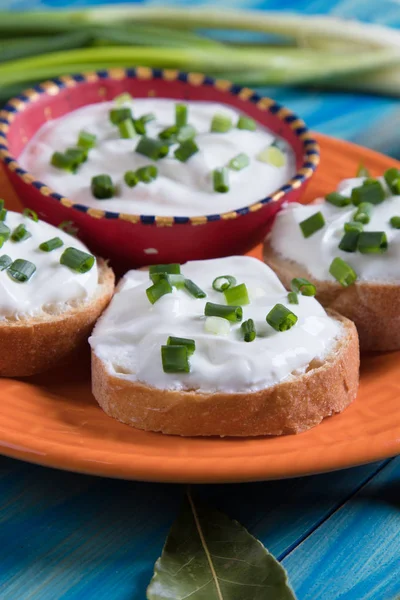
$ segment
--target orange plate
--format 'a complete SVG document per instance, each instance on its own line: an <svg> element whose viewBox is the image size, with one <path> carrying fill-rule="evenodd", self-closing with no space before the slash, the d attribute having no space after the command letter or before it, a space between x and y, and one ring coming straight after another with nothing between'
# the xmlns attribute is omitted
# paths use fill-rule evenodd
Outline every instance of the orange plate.
<svg viewBox="0 0 400 600"><path fill-rule="evenodd" d="M400 452L400 384L398 374L400 352L363 357L361 383L358 399L344 413L325 420L322 424L304 434L272 438L222 439L183 438L143 432L121 424L105 415L91 396L88 372L56 372L43 376L24 380L0 379L0 452L10 456L53 467L112 477L169 482L230 482L292 477L347 467L391 456ZM323 136L318 136L322 151L322 165L310 184L305 201L332 190L340 179L354 174L361 161L376 175L396 164L393 160L363 148ZM7 196L9 206L13 204L12 194L3 178L0 182L1 195ZM260 247L253 252L260 257ZM18 205L14 197L14 208Z"/></svg>

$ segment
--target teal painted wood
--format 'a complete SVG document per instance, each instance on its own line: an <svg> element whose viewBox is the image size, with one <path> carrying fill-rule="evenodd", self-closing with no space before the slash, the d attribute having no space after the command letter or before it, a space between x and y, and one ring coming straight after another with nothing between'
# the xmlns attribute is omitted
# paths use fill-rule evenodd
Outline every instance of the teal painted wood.
<svg viewBox="0 0 400 600"><path fill-rule="evenodd" d="M348 502L322 525L300 545L283 561L299 600L393 600L400 596L400 458L396 458L387 465Z"/></svg>

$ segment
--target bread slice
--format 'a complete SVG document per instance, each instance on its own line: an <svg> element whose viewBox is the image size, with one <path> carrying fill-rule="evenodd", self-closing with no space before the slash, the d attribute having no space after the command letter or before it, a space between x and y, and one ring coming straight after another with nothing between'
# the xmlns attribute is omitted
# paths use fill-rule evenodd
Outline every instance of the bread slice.
<svg viewBox="0 0 400 600"><path fill-rule="evenodd" d="M358 332L361 351L387 351L400 349L400 285L374 282L359 281L345 289L336 281L319 281L312 277L304 267L275 253L267 239L264 245L263 254L265 262L278 276L286 288L290 289L290 281L296 277L305 277L316 286L317 290L316 298L325 308L329 308L352 320L355 324Z"/></svg>
<svg viewBox="0 0 400 600"><path fill-rule="evenodd" d="M302 432L320 423L322 419L344 410L354 399L357 392L359 376L359 355L358 338L354 323L332 312L332 316L342 323L342 334L329 356L322 362L316 360L310 363L305 374L291 376L283 382L257 392L245 393L222 393L206 394L193 391L174 391L158 389L138 382L129 381L109 373L104 362L92 351L92 391L99 404L108 415L139 429L183 436L244 436L277 435Z"/></svg>
<svg viewBox="0 0 400 600"><path fill-rule="evenodd" d="M16 320L8 319L0 320L0 346L3 350L0 354L0 376L7 377L16 377L33 375L48 370L63 361L69 360L72 354L79 351L86 342L96 321L111 300L114 289L114 275L112 269L102 260L98 261L99 277L98 287L95 295L89 303L85 302L57 314L48 313L27 319Z"/></svg>

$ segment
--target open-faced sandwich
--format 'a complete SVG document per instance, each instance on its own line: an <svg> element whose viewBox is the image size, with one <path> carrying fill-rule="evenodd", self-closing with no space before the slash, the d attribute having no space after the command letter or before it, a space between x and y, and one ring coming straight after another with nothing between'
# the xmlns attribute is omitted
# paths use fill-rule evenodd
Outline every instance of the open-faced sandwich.
<svg viewBox="0 0 400 600"><path fill-rule="evenodd" d="M0 376L26 376L44 371L66 360L86 342L97 319L109 302L114 290L114 276L112 270L103 262L91 255L82 243L64 231L39 220L34 212L28 209L22 214L6 211L1 200L0 217L0 329Z"/></svg>
<svg viewBox="0 0 400 600"><path fill-rule="evenodd" d="M277 216L271 233L265 242L264 257L266 262L277 274L285 286L289 287L293 277L306 277L317 287L317 298L325 308L331 308L354 321L358 330L361 350L386 351L400 348L400 170L391 167L380 179L365 177L345 180L338 186L337 191L328 194L323 202L308 205L288 204Z"/></svg>
<svg viewBox="0 0 400 600"><path fill-rule="evenodd" d="M146 271L130 270L120 283L110 305L98 322L90 339L92 350L92 382L94 396L107 414L127 424L141 429L188 436L204 435L235 436L275 435L300 432L320 423L322 419L346 408L355 397L358 385L359 357L357 332L352 322L334 313L327 313L313 296L315 287L302 279L294 282L296 292L289 294L269 267L254 258L236 256L227 258L190 262L183 265L156 265Z"/></svg>

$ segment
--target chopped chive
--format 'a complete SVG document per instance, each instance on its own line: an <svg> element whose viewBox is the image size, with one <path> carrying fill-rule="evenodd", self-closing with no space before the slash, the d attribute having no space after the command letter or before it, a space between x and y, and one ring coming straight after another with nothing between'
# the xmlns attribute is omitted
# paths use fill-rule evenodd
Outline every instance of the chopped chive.
<svg viewBox="0 0 400 600"><path fill-rule="evenodd" d="M173 125L168 127L161 131L158 135L159 138L163 140L174 140L174 142L179 130L177 126Z"/></svg>
<svg viewBox="0 0 400 600"><path fill-rule="evenodd" d="M22 259L16 259L8 268L7 272L10 277L16 281L23 283L28 281L32 276L36 270L36 266L32 262Z"/></svg>
<svg viewBox="0 0 400 600"><path fill-rule="evenodd" d="M163 345L161 348L161 354L163 370L166 373L175 373L190 372L189 355L187 347L183 345Z"/></svg>
<svg viewBox="0 0 400 600"><path fill-rule="evenodd" d="M179 103L175 105L175 123L178 128L182 127L186 125L187 125L188 113L188 108L186 104Z"/></svg>
<svg viewBox="0 0 400 600"><path fill-rule="evenodd" d="M373 209L373 204L372 204L368 202L362 202L358 207L357 211L353 214L353 219L355 222L359 222L363 224L369 224Z"/></svg>
<svg viewBox="0 0 400 600"><path fill-rule="evenodd" d="M244 337L244 341L247 342L253 342L256 337L256 332L254 322L252 319L248 319L241 324L241 329Z"/></svg>
<svg viewBox="0 0 400 600"><path fill-rule="evenodd" d="M374 205L382 203L385 199L385 193L384 189L382 185L378 180L372 179L366 179L361 186L354 188L351 193L351 200L354 205L358 206L362 203L366 202L370 203Z"/></svg>
<svg viewBox="0 0 400 600"><path fill-rule="evenodd" d="M325 226L325 220L322 213L319 211L306 219L299 223L299 225L305 238L309 237Z"/></svg>
<svg viewBox="0 0 400 600"><path fill-rule="evenodd" d="M238 322L242 321L243 315L243 311L242 307L238 306L231 306L223 305L207 302L205 306L204 315L210 317L220 317L226 319L231 322Z"/></svg>
<svg viewBox="0 0 400 600"><path fill-rule="evenodd" d="M223 291L226 301L228 305L237 305L241 306L249 304L250 302L246 285L244 283L227 289Z"/></svg>
<svg viewBox="0 0 400 600"><path fill-rule="evenodd" d="M338 246L340 250L347 252L356 252L357 249L360 232L356 231L345 232L345 233L340 242Z"/></svg>
<svg viewBox="0 0 400 600"><path fill-rule="evenodd" d="M47 252L51 252L55 249L62 247L64 244L62 240L58 237L56 237L44 242L39 245L40 250Z"/></svg>
<svg viewBox="0 0 400 600"><path fill-rule="evenodd" d="M147 134L146 133L146 124L142 118L138 118L140 119L134 119L132 122L131 120L132 124L134 130L136 134L143 135Z"/></svg>
<svg viewBox="0 0 400 600"><path fill-rule="evenodd" d="M343 287L347 287L353 284L357 279L357 275L350 265L340 258L336 257L332 262L329 268L329 272Z"/></svg>
<svg viewBox="0 0 400 600"><path fill-rule="evenodd" d="M60 223L58 226L59 229L67 233L72 236L76 237L77 233L78 235L79 228L75 225L73 221L69 220Z"/></svg>
<svg viewBox="0 0 400 600"><path fill-rule="evenodd" d="M188 140L192 140L196 135L196 131L194 127L193 126L188 124L181 127L178 131L176 137L177 142L182 143Z"/></svg>
<svg viewBox="0 0 400 600"><path fill-rule="evenodd" d="M72 247L67 247L64 251L60 258L60 264L68 267L72 270L78 273L83 274L91 270L91 269L95 263L95 257L90 254L74 248Z"/></svg>
<svg viewBox="0 0 400 600"><path fill-rule="evenodd" d="M27 227L23 224L19 224L14 230L11 235L11 240L15 242L21 242L31 237L33 235L25 228Z"/></svg>
<svg viewBox="0 0 400 600"><path fill-rule="evenodd" d="M381 254L385 252L388 248L388 244L387 237L385 232L369 232L363 232L359 234L358 243L358 252L365 254Z"/></svg>
<svg viewBox="0 0 400 600"><path fill-rule="evenodd" d="M186 162L195 154L199 151L197 144L191 139L181 143L179 147L174 151L175 158L181 162Z"/></svg>
<svg viewBox="0 0 400 600"><path fill-rule="evenodd" d="M278 303L272 308L266 317L266 320L270 326L274 328L277 331L283 332L288 330L296 324L298 320L297 316L283 305Z"/></svg>
<svg viewBox="0 0 400 600"><path fill-rule="evenodd" d="M191 295L197 299L202 298L204 298L208 295L196 285L193 281L189 279L185 279L184 286L185 288Z"/></svg>
<svg viewBox="0 0 400 600"><path fill-rule="evenodd" d="M215 291L222 292L236 285L236 278L230 275L224 275L218 277L213 280L212 286Z"/></svg>
<svg viewBox="0 0 400 600"><path fill-rule="evenodd" d="M83 148L68 148L65 153L65 155L71 162L71 169L74 173L78 169L80 165L87 161L88 155L88 150Z"/></svg>
<svg viewBox="0 0 400 600"><path fill-rule="evenodd" d="M363 231L363 225L361 222L357 221L353 221L349 222L346 222L344 225L344 230L347 234L347 232L355 231L359 232Z"/></svg>
<svg viewBox="0 0 400 600"><path fill-rule="evenodd" d="M0 248L2 247L5 242L9 239L10 235L11 232L9 227L4 224L4 222L0 222Z"/></svg>
<svg viewBox="0 0 400 600"><path fill-rule="evenodd" d="M256 129L256 123L252 118L241 115L238 120L237 124L237 128L240 129L244 130L255 131Z"/></svg>
<svg viewBox="0 0 400 600"><path fill-rule="evenodd" d="M341 194L337 192L334 192L330 193L325 196L325 200L331 204L338 207L343 207L348 206L351 202L351 198L349 197L344 196Z"/></svg>
<svg viewBox="0 0 400 600"><path fill-rule="evenodd" d="M39 220L37 213L31 209L27 208L25 208L22 213L23 215L29 218L35 222L38 222Z"/></svg>
<svg viewBox="0 0 400 600"><path fill-rule="evenodd" d="M12 258L5 254L1 256L0 257L0 271L2 271L6 269L13 263Z"/></svg>
<svg viewBox="0 0 400 600"><path fill-rule="evenodd" d="M195 349L195 341L191 339L183 338L179 337L169 336L167 341L167 345L180 346L185 346L187 349L189 356L190 356L194 353Z"/></svg>
<svg viewBox="0 0 400 600"><path fill-rule="evenodd" d="M91 133L84 130L80 130L77 145L79 147L84 148L88 150L93 148L96 144L96 139L97 141L96 135L92 134Z"/></svg>
<svg viewBox="0 0 400 600"><path fill-rule="evenodd" d="M161 279L166 279L170 282L171 286L172 284L169 278L171 277L166 273L150 273L149 276L150 280L154 283L158 283Z"/></svg>
<svg viewBox="0 0 400 600"><path fill-rule="evenodd" d="M106 174L102 174L93 177L91 181L91 190L94 197L100 200L112 198L114 196L115 190L112 180L110 176Z"/></svg>
<svg viewBox="0 0 400 600"><path fill-rule="evenodd" d="M157 160L162 158L168 155L169 149L169 145L164 142L160 140L143 136L140 140L136 147L135 151L153 160Z"/></svg>
<svg viewBox="0 0 400 600"><path fill-rule="evenodd" d="M250 160L248 155L244 153L240 153L229 161L228 166L231 170L239 171L246 167L250 164Z"/></svg>
<svg viewBox="0 0 400 600"><path fill-rule="evenodd" d="M183 275L177 274L169 274L167 276L169 280L170 284L178 289L183 289L185 286L185 278ZM153 278L156 274L150 276Z"/></svg>
<svg viewBox="0 0 400 600"><path fill-rule="evenodd" d="M390 220L390 224L393 228L398 229L400 229L400 216L392 216Z"/></svg>
<svg viewBox="0 0 400 600"><path fill-rule="evenodd" d="M4 222L6 219L7 214L8 210L3 207L1 208L0 209L0 222Z"/></svg>
<svg viewBox="0 0 400 600"><path fill-rule="evenodd" d="M124 104L124 103L128 103L132 101L133 98L132 97L129 93L125 92L124 92L114 98L114 103L118 106L120 106Z"/></svg>
<svg viewBox="0 0 400 600"><path fill-rule="evenodd" d="M391 168L386 170L384 174L384 179L390 190L394 195L400 195L400 170L396 168Z"/></svg>
<svg viewBox="0 0 400 600"><path fill-rule="evenodd" d="M173 289L167 278L161 278L161 279L148 288L146 290L146 294L152 305L157 301L163 296L167 294L172 293Z"/></svg>
<svg viewBox="0 0 400 600"><path fill-rule="evenodd" d="M136 137L136 131L132 120L130 119L126 119L124 120L119 122L118 125L119 132L122 139L131 139L135 137Z"/></svg>
<svg viewBox="0 0 400 600"><path fill-rule="evenodd" d="M291 282L291 290L304 296L315 296L316 292L316 287L311 282L304 278L294 278Z"/></svg>
<svg viewBox="0 0 400 600"><path fill-rule="evenodd" d="M228 335L230 332L230 323L227 319L215 316L210 316L205 318L204 328L206 332L211 333L215 335Z"/></svg>
<svg viewBox="0 0 400 600"><path fill-rule="evenodd" d="M214 191L221 193L227 193L229 190L229 173L227 168L225 167L218 169L213 170L213 183Z"/></svg>
<svg viewBox="0 0 400 600"><path fill-rule="evenodd" d="M127 186L130 187L135 187L139 182L139 177L138 177L136 172L132 171L126 171L124 175L124 180Z"/></svg>
<svg viewBox="0 0 400 600"><path fill-rule="evenodd" d="M149 274L160 273L175 274L179 274L181 273L180 264L176 263L172 263L170 264L165 264L151 265L149 268Z"/></svg>
<svg viewBox="0 0 400 600"><path fill-rule="evenodd" d="M127 107L123 107L119 108L115 108L110 110L109 117L112 124L118 126L120 122L133 118L131 109Z"/></svg>
<svg viewBox="0 0 400 600"><path fill-rule="evenodd" d="M227 132L232 129L232 119L228 116L220 113L216 113L212 118L211 127L211 132L222 133Z"/></svg>
<svg viewBox="0 0 400 600"><path fill-rule="evenodd" d="M296 292L292 291L288 293L288 302L291 304L299 304L298 298L298 294Z"/></svg>
<svg viewBox="0 0 400 600"><path fill-rule="evenodd" d="M271 144L270 146L260 152L256 155L256 159L259 161L279 168L284 166L286 162L286 157L283 151L275 145Z"/></svg>
<svg viewBox="0 0 400 600"><path fill-rule="evenodd" d="M365 177L369 178L370 177L370 173L363 163L360 163L357 170L356 175L356 177Z"/></svg>
<svg viewBox="0 0 400 600"><path fill-rule="evenodd" d="M72 159L65 154L58 151L57 151L52 154L51 161L50 160L51 165L57 168L68 170L73 170L73 163Z"/></svg>
<svg viewBox="0 0 400 600"><path fill-rule="evenodd" d="M149 183L153 181L157 178L158 174L158 170L156 166L154 165L150 165L137 169L136 174L136 175L141 183Z"/></svg>

